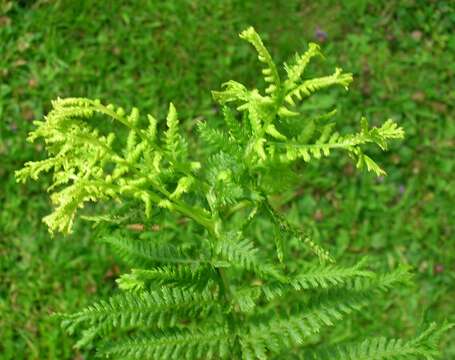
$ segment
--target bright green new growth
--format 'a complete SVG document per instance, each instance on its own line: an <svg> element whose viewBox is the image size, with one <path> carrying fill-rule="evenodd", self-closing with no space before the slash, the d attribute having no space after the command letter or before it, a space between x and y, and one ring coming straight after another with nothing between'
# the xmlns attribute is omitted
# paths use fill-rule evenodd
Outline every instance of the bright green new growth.
<svg viewBox="0 0 455 360"><path fill-rule="evenodd" d="M362 118L359 133L342 135L334 131L334 111L311 118L301 112L299 102L320 90L337 85L347 89L353 77L337 68L333 75L307 80L303 74L311 59L320 54L318 45L311 44L306 52L284 67L287 76L284 80L256 31L251 27L239 35L256 48L267 86L264 93L233 81L225 82L223 91L213 91L213 98L223 106L223 128L202 122L198 125L199 137L204 144L190 157L189 145L180 131L178 116L174 105L170 104L165 127L152 115L142 118L135 107L128 114L122 108L83 98L59 99L53 102L53 109L30 136L30 141L43 137L49 154L49 159L28 164L16 174L19 180L36 179L43 172L52 171L54 181L49 190L56 210L44 219L51 232L70 232L77 212L89 203L105 203L91 210L109 209L106 214L85 217L103 226L102 239L134 268L117 280L121 291L109 299L100 301L74 314L62 315L64 327L71 332L84 328L78 347L96 342L100 354L119 359L287 359L435 359L440 331L432 325L418 337L409 341L378 339L367 339L355 344L339 344L324 333L330 327L343 325L343 319L366 306L379 294L409 280L408 270L400 268L388 274L374 274L364 260L351 267L335 264L328 252L311 240L311 235L288 221L272 204L271 196L292 187L301 163L319 159L337 149L345 150L359 168L364 167L378 175L385 174L379 165L364 153L362 146L372 142L385 151L389 140L403 138L403 130L389 119L381 127L372 127ZM99 122L104 116L124 127L122 132L102 134ZM152 231L134 232L128 230L128 224L160 225ZM265 221L270 231L260 228Z"/></svg>

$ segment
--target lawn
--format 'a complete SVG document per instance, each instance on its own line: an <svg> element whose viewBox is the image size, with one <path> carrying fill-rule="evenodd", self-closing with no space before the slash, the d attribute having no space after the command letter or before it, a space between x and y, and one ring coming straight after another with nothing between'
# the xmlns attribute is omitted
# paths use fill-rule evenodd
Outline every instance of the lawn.
<svg viewBox="0 0 455 360"><path fill-rule="evenodd" d="M287 60L297 50L305 49L309 41L319 42L325 55L312 69L315 73L331 73L336 63L354 74L354 83L349 93L328 93L310 106L339 107L338 117L346 130L356 127L361 116L367 116L374 124L391 117L406 130L406 138L385 153L375 155L389 174L379 178L357 170L341 155L305 168L300 189L279 199L290 220L312 229L318 241L328 246L336 257L345 261L367 255L376 269L392 269L402 262L414 268L415 286L398 289L344 329L340 337L359 332L369 335L412 336L426 322L455 321L455 241L454 237L455 109L455 5L450 1L346 1L336 5L328 1L242 1L236 0L126 1L98 2L83 0L79 1L0 1L0 338L0 359L81 359L92 354L73 350L74 340L62 331L52 313L74 311L114 290L116 276L127 267L94 239L92 230L81 222L73 235L51 237L41 219L51 208L42 183L17 184L13 174L26 161L44 158L43 146L24 142L33 120L41 118L50 108L50 101L56 97L79 96L104 99L126 107L134 105L147 112L163 116L170 100L178 107L187 131L191 132L198 119L216 120L217 112L209 92L226 80L235 79L251 85L255 84L258 65L248 46L238 40L237 33L252 24L263 36L277 61ZM454 331L445 336L442 346L444 359L455 358ZM290 208L286 203L297 196L299 200Z"/></svg>

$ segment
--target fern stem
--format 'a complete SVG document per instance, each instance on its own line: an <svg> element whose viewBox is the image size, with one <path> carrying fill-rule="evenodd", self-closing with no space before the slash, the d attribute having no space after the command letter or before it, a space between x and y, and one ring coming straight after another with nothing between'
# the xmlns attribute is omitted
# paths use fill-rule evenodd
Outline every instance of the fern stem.
<svg viewBox="0 0 455 360"><path fill-rule="evenodd" d="M219 280L220 286L220 291L221 289L220 295L228 302L230 302L232 298L232 294L230 286L229 281L226 275L225 269L221 267L217 267L216 270L219 276L220 282Z"/></svg>
<svg viewBox="0 0 455 360"><path fill-rule="evenodd" d="M347 141L342 143L338 143L316 144L310 144L288 143L282 143L273 141L269 141L269 143L278 146L284 147L291 146L296 148L315 149L320 148L324 146L324 147L332 149L333 148L339 148L344 149L349 148L363 144L372 141L366 139L360 138L362 139L355 139L351 141Z"/></svg>
<svg viewBox="0 0 455 360"><path fill-rule="evenodd" d="M226 213L226 217L230 217L232 215L236 212L245 208L252 205L252 201L250 200L242 200L233 206L228 209Z"/></svg>
<svg viewBox="0 0 455 360"><path fill-rule="evenodd" d="M194 207L190 207L187 205L177 201L173 200L172 203L175 209L179 211L183 214L187 216L195 221L204 227L212 234L215 232L215 225L213 220L197 212Z"/></svg>

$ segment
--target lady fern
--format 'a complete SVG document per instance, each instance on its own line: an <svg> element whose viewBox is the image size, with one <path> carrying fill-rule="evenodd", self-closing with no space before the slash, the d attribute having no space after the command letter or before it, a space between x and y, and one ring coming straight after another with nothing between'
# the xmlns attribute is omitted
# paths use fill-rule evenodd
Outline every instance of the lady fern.
<svg viewBox="0 0 455 360"><path fill-rule="evenodd" d="M256 49L267 86L265 90L251 89L236 81L229 81L212 96L223 108L223 127L201 121L198 126L200 150L192 151L180 128L176 107L170 103L165 125L150 114L143 118L136 107L128 113L121 107L83 98L58 99L52 103L53 109L30 135L30 141L43 138L50 157L42 161L28 163L17 174L18 180L37 179L42 172L52 172L51 198L55 208L52 214L44 218L51 232L71 232L76 214L88 203L97 203L99 214L84 217L99 224L101 238L134 268L118 279L120 292L106 300L101 300L76 313L61 315L64 327L70 331L83 330L78 346L96 343L100 354L113 358L132 359L263 359L273 358L388 359L435 358L440 331L432 325L417 338L409 340L366 339L358 344L338 344L323 334L330 327L342 325L345 317L366 307L379 294L409 280L408 270L402 267L388 274L377 274L369 270L365 260L349 267L335 264L329 252L311 239L311 233L292 224L270 202L271 196L292 187L302 163L320 159L339 149L344 150L358 166L381 176L385 172L363 149L370 142L385 150L390 140L403 138L403 129L390 119L378 127L371 127L363 117L358 133L342 135L334 131L336 110L313 117L303 113L300 102L326 88L337 86L347 89L353 76L337 68L332 75L311 79L305 78L305 69L321 49L314 44L285 67L284 79L255 29L249 28L239 35ZM124 129L103 134L98 123L106 118ZM131 232L127 224L141 223L142 232ZM265 222L271 231L254 231Z"/></svg>

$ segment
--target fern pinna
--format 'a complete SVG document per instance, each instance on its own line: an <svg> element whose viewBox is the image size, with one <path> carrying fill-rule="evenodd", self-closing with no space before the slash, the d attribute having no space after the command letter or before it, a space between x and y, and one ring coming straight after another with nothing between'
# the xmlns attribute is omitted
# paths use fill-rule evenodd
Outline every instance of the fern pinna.
<svg viewBox="0 0 455 360"><path fill-rule="evenodd" d="M111 358L134 359L433 359L437 354L437 343L441 330L432 325L418 337L408 340L373 338L345 344L330 338L329 327L343 326L343 319L367 306L374 297L410 279L408 271L402 267L386 275L372 272L364 261L350 267L338 265L327 251L311 239L311 234L288 221L271 199L273 195L293 186L303 163L327 156L334 150L344 150L358 166L381 176L385 172L363 149L369 142L386 150L389 140L403 138L403 129L390 119L378 127L370 127L366 119L361 119L359 132L343 135L333 130L336 110L310 117L302 111L301 101L326 88L337 86L347 89L353 76L337 68L332 75L311 79L305 78L305 70L311 59L321 54L318 45L310 44L308 50L284 66L285 79L253 27L239 35L254 47L262 65L266 90L250 89L237 81L229 81L212 96L222 107L222 120L219 124L200 122L197 127L200 141L196 145L186 140L180 129L176 108L170 103L165 125L150 114L143 118L135 107L128 114L123 108L84 98L67 98L54 101L52 110L30 135L30 141L43 137L50 157L44 160L28 163L17 174L18 180L37 179L42 172L53 171L53 183L49 189L55 210L44 219L51 232L71 233L76 213L88 203L98 203L85 218L96 223L103 240L131 265L132 270L118 279L119 293L73 314L61 315L65 329L82 334L77 346L96 344L98 353ZM101 120L109 119L123 130L102 132ZM140 224L141 231L131 231L131 224Z"/></svg>

